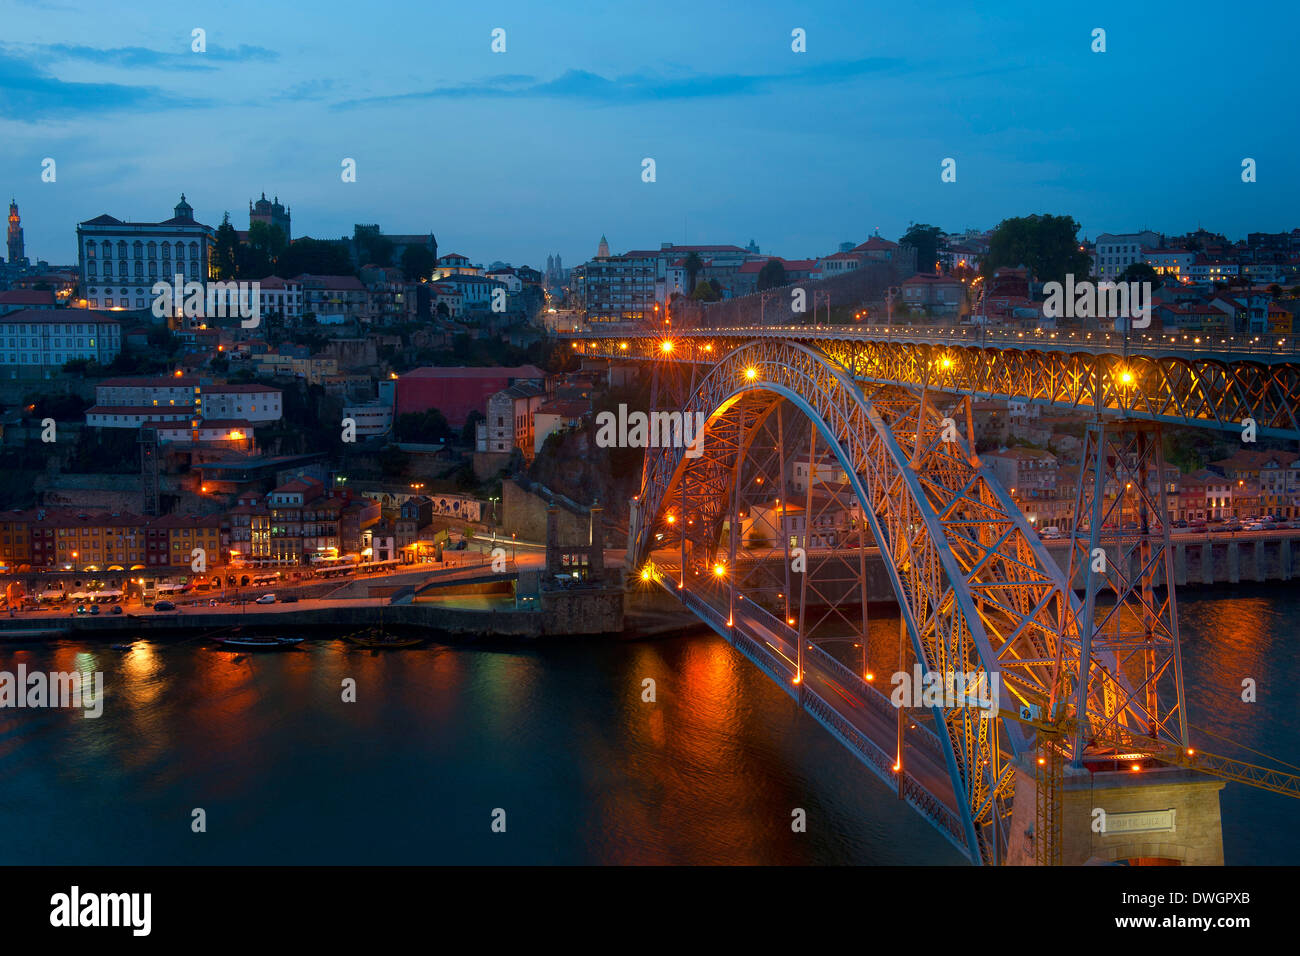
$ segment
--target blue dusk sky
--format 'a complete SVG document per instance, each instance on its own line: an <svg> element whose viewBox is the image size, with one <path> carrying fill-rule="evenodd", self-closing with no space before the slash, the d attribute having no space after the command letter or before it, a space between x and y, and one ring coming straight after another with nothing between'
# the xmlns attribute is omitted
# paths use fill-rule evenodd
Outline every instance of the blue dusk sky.
<svg viewBox="0 0 1300 956"><path fill-rule="evenodd" d="M435 3L101 2L0 2L0 188L20 202L29 258L73 262L76 223L103 213L145 222L166 219L183 191L200 220L215 226L227 210L237 228L247 228L247 202L264 191L291 205L295 236L340 237L366 221L396 233L436 232L441 251L540 267L556 251L572 266L592 256L603 233L615 252L672 242L758 244L765 253L808 258L879 232L896 240L913 220L956 230L991 227L1004 217L1039 212L1074 215L1088 236L1145 227L1177 234L1201 225L1231 236L1295 228L1299 154L1292 66L1300 12L1292 0L1230 5L1209 2L843 3ZM191 53L191 30L206 29L207 53ZM1258 163L1257 183L1240 181L1245 156ZM357 182L340 181L344 157L357 160ZM955 158L957 182L940 183L940 164ZM806 30L807 53L791 52L792 29ZM1107 52L1091 52L1092 30L1105 28ZM506 30L506 53L491 52L492 29ZM45 157L57 162L57 182L40 181ZM644 157L656 161L657 182L641 182Z"/></svg>

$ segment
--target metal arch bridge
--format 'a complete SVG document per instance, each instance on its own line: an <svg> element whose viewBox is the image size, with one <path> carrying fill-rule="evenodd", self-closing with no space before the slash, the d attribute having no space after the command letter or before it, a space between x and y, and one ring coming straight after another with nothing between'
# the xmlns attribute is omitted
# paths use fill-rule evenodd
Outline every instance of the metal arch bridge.
<svg viewBox="0 0 1300 956"><path fill-rule="evenodd" d="M1257 435L1300 440L1300 335L1246 336L1182 333L1056 331L1006 331L967 327L940 329L912 326L795 326L657 331L605 332L598 330L568 336L579 354L617 359L662 359L708 365L744 343L777 339L803 343L844 368L856 380L865 384L904 384L978 398L1012 399L1062 410L1174 424L1241 430L1246 419L1255 421Z"/></svg>
<svg viewBox="0 0 1300 956"><path fill-rule="evenodd" d="M574 336L573 346L584 356L655 362L655 389L668 407L703 417L700 444L652 440L630 524L629 561L744 652L976 864L1006 861L1016 769L1048 745L1070 760L1190 754L1174 589L1156 586L1173 578L1158 423L1234 428L1254 417L1260 433L1300 437L1296 419L1300 363L1291 358L1134 343L1123 351L1098 343L999 342L895 331L802 327ZM1086 436L1069 568L1060 570L1006 490L975 454L971 398L1001 396L1094 413ZM914 723L875 689L866 659L866 548L868 531L880 549L901 610L900 669L906 652L928 672L947 676L948 695ZM854 522L829 547L815 548L818 521L810 476L800 536L786 535L788 407L808 422L808 462L829 451L846 476ZM742 511L766 473L777 477L781 546L762 555L740 543ZM824 651L814 632L821 623L855 602L861 609L861 673ZM1027 714L1071 723L1071 740L1057 744L1034 739L1022 717ZM1005 698L991 719L981 696L999 685ZM1115 592L1114 606L1100 610L1095 599L1103 588ZM766 567L766 583L741 574L756 565ZM1082 602L1069 585L1078 573L1086 580Z"/></svg>

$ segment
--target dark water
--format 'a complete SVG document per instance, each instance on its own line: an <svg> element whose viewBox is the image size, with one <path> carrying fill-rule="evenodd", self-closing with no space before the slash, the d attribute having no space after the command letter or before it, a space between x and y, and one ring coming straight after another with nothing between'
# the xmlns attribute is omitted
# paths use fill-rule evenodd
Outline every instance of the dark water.
<svg viewBox="0 0 1300 956"><path fill-rule="evenodd" d="M0 863L842 863L962 863L956 851L724 641L706 634L698 638L501 650L459 647L376 654L322 640L293 652L235 658L194 645L140 645L125 655L104 645L0 646L0 670L103 670L107 700L102 718L85 720L77 711L0 710ZM1300 765L1297 695L1300 598L1287 590L1183 595L1184 644L1193 722ZM1300 860L1300 803L1231 784L1223 793L1225 855L1230 863L1294 864ZM1259 703L1240 702L1241 677L1258 680ZM191 833L191 810L206 810L207 833ZM807 833L791 832L792 809L807 811ZM342 703L341 681L355 678L358 702ZM657 703L641 702L643 679L656 680ZM506 833L491 832L493 809L506 810ZM884 641L897 619L873 622Z"/></svg>

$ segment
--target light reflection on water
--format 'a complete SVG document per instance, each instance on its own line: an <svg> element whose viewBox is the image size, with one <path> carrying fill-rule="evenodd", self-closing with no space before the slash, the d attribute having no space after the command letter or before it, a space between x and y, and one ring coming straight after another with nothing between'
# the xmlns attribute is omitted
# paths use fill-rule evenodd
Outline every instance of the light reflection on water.
<svg viewBox="0 0 1300 956"><path fill-rule="evenodd" d="M99 720L61 711L0 710L0 830L28 837L2 844L0 863L959 863L957 852L851 756L780 689L719 638L708 634L660 641L575 643L529 648L440 647L383 653L319 639L287 653L239 656L188 644L139 644L124 654L105 646L0 647L0 669L104 669L107 703ZM1300 598L1278 589L1207 594L1190 589L1180 596L1192 723L1298 764L1295 684ZM1231 784L1222 794L1226 859L1242 863L1295 863L1300 856L1294 801ZM873 618L869 651L887 674L897 653L897 619ZM191 809L207 810L208 833L190 833ZM1241 702L1241 680L1258 681L1259 703ZM791 832L793 809L807 810L808 833ZM506 809L507 833L490 832L491 812ZM342 701L347 678L356 680L356 704ZM655 702L643 702L646 678L654 680Z"/></svg>

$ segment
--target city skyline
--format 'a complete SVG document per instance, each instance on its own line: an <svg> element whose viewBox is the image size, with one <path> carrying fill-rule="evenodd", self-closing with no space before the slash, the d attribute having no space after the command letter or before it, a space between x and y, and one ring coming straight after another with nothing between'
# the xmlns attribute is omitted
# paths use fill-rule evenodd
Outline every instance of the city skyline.
<svg viewBox="0 0 1300 956"><path fill-rule="evenodd" d="M434 231L444 251L539 268L556 251L571 265L590 259L602 233L614 252L673 243L758 243L763 252L794 259L823 254L874 233L896 240L914 220L955 232L1038 211L1072 215L1086 236L1148 228L1174 235L1203 226L1231 237L1290 228L1295 192L1287 167L1296 135L1283 125L1284 90L1263 77L1284 36L1232 21L1214 26L1222 79L1182 78L1178 65L1203 42L1196 3L1177 22L1103 3L1083 18L1020 4L992 23L955 10L830 12L764 4L746 18L670 5L641 21L601 10L578 21L509 4L489 19L468 11L407 10L400 19L338 27L339 17L302 18L236 3L259 30L226 31L232 13L204 7L183 21L159 21L154 7L121 12L108 30L71 6L50 10L9 3L6 18L26 41L0 44L1 130L11 147L0 161L0 181L19 202L30 259L75 262L75 224L103 213L134 221L160 221L183 191L200 221L216 227L226 211L244 229L244 204L265 191L294 208L294 234L336 239L364 221L396 233ZM391 47L378 65L337 77L352 48ZM940 160L957 159L957 182L940 183ZM340 181L342 159L357 160L357 182ZM206 29L206 53L190 52L194 27ZM1258 182L1242 183L1241 160L1258 163ZM790 50L794 28L806 30L807 53ZM1107 52L1090 51L1096 27L1107 30ZM492 53L492 29L505 29L506 53ZM641 182L644 157L656 160L656 182ZM41 182L44 158L56 160L57 181ZM1187 84L1177 99L1158 94L1171 83Z"/></svg>

